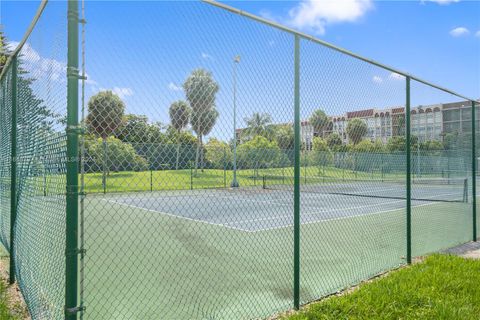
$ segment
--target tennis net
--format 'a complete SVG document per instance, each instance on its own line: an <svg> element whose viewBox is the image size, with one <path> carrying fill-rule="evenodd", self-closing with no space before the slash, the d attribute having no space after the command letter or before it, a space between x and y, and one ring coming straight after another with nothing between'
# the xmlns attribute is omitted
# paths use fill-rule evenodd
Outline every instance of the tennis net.
<svg viewBox="0 0 480 320"><path fill-rule="evenodd" d="M345 180L341 178L333 177L310 177L306 179L302 179L301 189L303 193L316 193L329 195L348 196L366 197L392 199L406 199L406 181L402 179L359 179ZM411 199L417 201L450 202L468 202L468 179L460 177L451 178L435 177L428 177L426 178L417 178L412 180ZM269 176L265 175L263 178L263 188L267 190L288 190L293 191L293 177L275 176Z"/></svg>

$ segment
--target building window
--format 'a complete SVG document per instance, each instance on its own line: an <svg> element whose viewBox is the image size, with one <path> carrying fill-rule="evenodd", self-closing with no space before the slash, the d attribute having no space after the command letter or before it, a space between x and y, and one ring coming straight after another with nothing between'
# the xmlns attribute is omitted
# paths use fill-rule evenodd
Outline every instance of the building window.
<svg viewBox="0 0 480 320"><path fill-rule="evenodd" d="M456 110L445 110L443 115L444 119L444 121L459 121L460 119L460 110L458 109L454 109Z"/></svg>

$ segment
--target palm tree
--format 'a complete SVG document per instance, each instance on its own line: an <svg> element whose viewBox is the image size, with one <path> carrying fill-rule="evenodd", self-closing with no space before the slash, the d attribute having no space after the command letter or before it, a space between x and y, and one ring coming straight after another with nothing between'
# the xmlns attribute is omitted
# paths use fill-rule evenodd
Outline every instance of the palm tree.
<svg viewBox="0 0 480 320"><path fill-rule="evenodd" d="M244 131L245 134L251 138L252 138L258 135L263 136L268 139L271 140L274 130L273 126L271 126L271 116L267 113L253 113L251 117L244 119L246 123L247 127Z"/></svg>
<svg viewBox="0 0 480 320"><path fill-rule="evenodd" d="M186 96L191 108L191 117L190 121L193 129L197 135L197 148L195 162L195 175L197 174L198 162L201 154L202 171L203 169L203 136L209 134L215 124L219 114L215 106L216 93L218 92L219 88L211 73L203 69L197 69L192 72L183 85Z"/></svg>
<svg viewBox="0 0 480 320"><path fill-rule="evenodd" d="M177 134L176 159L176 169L177 171L179 166L180 146L180 134L183 129L187 126L190 120L190 108L188 104L184 101L177 101L172 103L169 110L169 114L171 121L172 126L175 130Z"/></svg>
<svg viewBox="0 0 480 320"><path fill-rule="evenodd" d="M322 138L324 137L324 132L327 126L329 121L328 117L324 111L320 109L318 109L314 111L310 117L309 121L313 128L314 128L314 132L318 134L320 133Z"/></svg>

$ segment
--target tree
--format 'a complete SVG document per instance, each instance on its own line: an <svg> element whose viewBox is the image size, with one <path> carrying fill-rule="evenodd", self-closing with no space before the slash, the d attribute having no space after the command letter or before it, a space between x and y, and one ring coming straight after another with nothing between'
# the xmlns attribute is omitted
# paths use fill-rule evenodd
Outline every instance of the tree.
<svg viewBox="0 0 480 320"><path fill-rule="evenodd" d="M334 151L338 151L338 149L342 146L343 142L342 139L338 133L334 132L332 134L328 135L328 136L326 139L327 144L330 149Z"/></svg>
<svg viewBox="0 0 480 320"><path fill-rule="evenodd" d="M177 101L172 103L169 110L169 114L172 128L179 133L187 126L190 120L190 108L185 101ZM176 161L175 169L178 170L179 165L180 147L180 141L177 140L176 143L177 144Z"/></svg>
<svg viewBox="0 0 480 320"><path fill-rule="evenodd" d="M328 117L324 111L320 109L316 109L311 115L309 119L309 121L313 128L315 133L320 134L321 137L324 137L324 132L326 128L328 125L329 121Z"/></svg>
<svg viewBox="0 0 480 320"><path fill-rule="evenodd" d="M262 168L273 167L277 165L279 160L280 153L280 149L275 141L270 141L266 138L257 134L253 139L246 142L240 145L237 150L238 161L241 165L240 166L244 168Z"/></svg>
<svg viewBox="0 0 480 320"><path fill-rule="evenodd" d="M275 140L280 148L280 149L285 150L289 150L293 149L294 145L294 134L293 127L290 125L279 125L277 126L276 126L274 132L275 130L274 136L275 134Z"/></svg>
<svg viewBox="0 0 480 320"><path fill-rule="evenodd" d="M124 142L128 142L136 144L149 142L150 139L149 134L149 129L148 118L144 115L127 114L122 118L121 124L115 132L115 137L119 139Z"/></svg>
<svg viewBox="0 0 480 320"><path fill-rule="evenodd" d="M320 137L314 137L313 140L313 145L311 155L310 157L314 164L316 164L319 168L323 168L327 165L331 163L333 159L333 156L331 151L328 145L326 140Z"/></svg>
<svg viewBox="0 0 480 320"><path fill-rule="evenodd" d="M254 112L250 118L247 117L244 119L246 123L246 127L242 133L246 136L250 138L260 135L265 137L270 140L272 139L274 129L271 125L271 116L267 113L262 113Z"/></svg>
<svg viewBox="0 0 480 320"><path fill-rule="evenodd" d="M216 94L220 88L213 78L211 73L203 69L195 69L186 80L183 85L186 96L191 108L191 118L190 120L192 128L197 135L197 148L195 160L195 176L197 173L199 158L201 155L202 170L203 168L203 153L202 142L203 136L207 135L213 128L219 115L215 105Z"/></svg>
<svg viewBox="0 0 480 320"><path fill-rule="evenodd" d="M391 137L387 142L386 147L387 151L392 152L390 153L400 152L404 152L406 149L406 140L404 136L393 136L395 137Z"/></svg>
<svg viewBox="0 0 480 320"><path fill-rule="evenodd" d="M358 144L366 135L368 131L368 128L366 124L363 120L356 118L354 119L349 121L346 128L347 134L349 138L354 145Z"/></svg>
<svg viewBox="0 0 480 320"><path fill-rule="evenodd" d="M116 138L112 137L107 137L108 145L107 156L104 155L103 140L102 138L95 139L91 136L85 140L86 158L88 167L88 171L94 172L107 169L109 171L140 171L148 169L148 162L142 157L138 155L133 147L130 143L126 143Z"/></svg>
<svg viewBox="0 0 480 320"><path fill-rule="evenodd" d="M107 162L107 139L122 123L125 107L124 102L116 95L111 91L103 91L91 97L88 103L87 125L90 132L102 139L103 151L105 159L103 162L104 166L103 171L102 181L104 188L106 183L106 174L107 170L106 166Z"/></svg>
<svg viewBox="0 0 480 320"><path fill-rule="evenodd" d="M233 156L229 144L225 142L219 140L215 138L211 138L205 145L206 153L206 159L208 163L217 169L223 169L227 167L232 161Z"/></svg>
<svg viewBox="0 0 480 320"><path fill-rule="evenodd" d="M7 45L7 41L5 36L2 30L0 30L0 73L3 69L4 65L5 65L9 55L10 55L10 51Z"/></svg>

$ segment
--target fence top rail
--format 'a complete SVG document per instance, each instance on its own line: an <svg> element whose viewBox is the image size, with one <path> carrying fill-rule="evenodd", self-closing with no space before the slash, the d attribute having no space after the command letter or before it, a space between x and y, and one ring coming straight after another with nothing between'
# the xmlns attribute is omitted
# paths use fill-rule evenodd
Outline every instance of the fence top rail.
<svg viewBox="0 0 480 320"><path fill-rule="evenodd" d="M345 49L341 48L308 34L297 31L293 29L266 19L233 7L213 0L200 0L203 2L226 10L241 16L243 16L256 21L270 26L292 34L297 35L305 39L319 44L368 63L375 65L379 67L398 74L429 86L464 99L475 102L477 99L470 98L451 90L422 79L406 72L402 71L368 58L359 55Z"/></svg>
<svg viewBox="0 0 480 320"><path fill-rule="evenodd" d="M28 39L39 19L47 4L48 0L42 0L38 8L36 13L23 37L14 50L9 56L0 74L0 82L4 77L14 57L17 56L20 51Z"/></svg>

